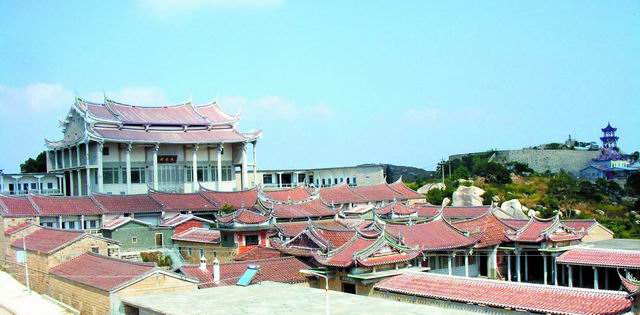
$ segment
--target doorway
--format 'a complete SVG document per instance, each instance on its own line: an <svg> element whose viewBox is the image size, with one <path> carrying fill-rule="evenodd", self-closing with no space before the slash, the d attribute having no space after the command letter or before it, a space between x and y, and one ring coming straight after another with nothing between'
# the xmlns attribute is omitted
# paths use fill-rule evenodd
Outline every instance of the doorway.
<svg viewBox="0 0 640 315"><path fill-rule="evenodd" d="M163 248L164 246L164 241L163 236L165 236L161 233L156 233L155 236L155 244L157 248Z"/></svg>

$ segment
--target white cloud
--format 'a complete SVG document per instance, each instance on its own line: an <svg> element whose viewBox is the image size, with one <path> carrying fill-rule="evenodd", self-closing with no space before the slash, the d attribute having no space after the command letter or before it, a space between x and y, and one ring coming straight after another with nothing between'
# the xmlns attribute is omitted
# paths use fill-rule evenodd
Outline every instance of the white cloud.
<svg viewBox="0 0 640 315"><path fill-rule="evenodd" d="M300 105L293 101L277 96L268 96L255 100L251 100L243 96L225 96L220 99L219 103L225 110L231 113L242 112L244 117L253 119L258 118L261 120L270 120L293 121L301 119L319 119L326 120L332 118L334 114L333 108L327 104L321 102L309 105Z"/></svg>
<svg viewBox="0 0 640 315"><path fill-rule="evenodd" d="M136 2L138 7L145 12L162 19L179 15L187 15L199 10L210 9L254 9L267 8L279 6L284 0L137 0Z"/></svg>
<svg viewBox="0 0 640 315"><path fill-rule="evenodd" d="M73 101L73 93L64 88L61 84L34 83L19 87L9 87L0 85L0 113L5 114L29 114L42 115L57 111L64 107L68 107Z"/></svg>
<svg viewBox="0 0 640 315"><path fill-rule="evenodd" d="M169 105L173 104L168 98L163 90L157 87L151 86L140 86L136 87L124 87L118 90L101 92L102 91L96 91L88 93L82 97L86 100L101 103L104 101L104 94L110 99L119 102L127 104L146 106L150 106Z"/></svg>

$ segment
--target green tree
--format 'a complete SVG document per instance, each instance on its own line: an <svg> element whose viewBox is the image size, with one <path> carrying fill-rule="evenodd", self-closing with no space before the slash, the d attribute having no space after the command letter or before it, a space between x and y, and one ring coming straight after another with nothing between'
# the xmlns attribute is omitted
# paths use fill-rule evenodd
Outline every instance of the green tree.
<svg viewBox="0 0 640 315"><path fill-rule="evenodd" d="M628 177L628 178L626 182L625 187L629 194L637 196L640 196L640 173L635 173Z"/></svg>
<svg viewBox="0 0 640 315"><path fill-rule="evenodd" d="M230 213L236 210L232 205L226 203L221 207L220 211L223 215L224 214Z"/></svg>
<svg viewBox="0 0 640 315"><path fill-rule="evenodd" d="M501 185L511 183L511 179L509 170L503 165L498 163L492 162L488 162L483 164L477 165L476 170L477 175L485 177L486 181L489 183L493 183Z"/></svg>
<svg viewBox="0 0 640 315"><path fill-rule="evenodd" d="M453 180L464 179L469 179L471 176L471 174L469 170L463 165L458 166L460 167L455 168L452 174L452 178Z"/></svg>
<svg viewBox="0 0 640 315"><path fill-rule="evenodd" d="M22 173L41 173L47 171L46 166L46 154L43 150L35 159L31 158L27 159L24 163L20 164L20 169Z"/></svg>

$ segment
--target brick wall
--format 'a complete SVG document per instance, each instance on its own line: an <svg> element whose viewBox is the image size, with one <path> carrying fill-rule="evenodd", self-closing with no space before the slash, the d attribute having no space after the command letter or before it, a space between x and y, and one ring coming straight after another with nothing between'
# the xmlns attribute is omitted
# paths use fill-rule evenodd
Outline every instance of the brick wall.
<svg viewBox="0 0 640 315"><path fill-rule="evenodd" d="M233 261L233 259L237 254L237 249L233 248L223 247L221 245L198 243L193 242L175 241L173 246L180 249L180 253L185 260L186 263L195 264L199 264L200 260L200 249L204 249L207 262L212 262L216 257L221 262L226 262ZM189 256L188 248L192 248L192 252Z"/></svg>
<svg viewBox="0 0 640 315"><path fill-rule="evenodd" d="M81 315L103 315L110 314L110 300L109 293L101 290L77 283L52 275L50 279L50 291L49 296L63 303L65 303L77 309Z"/></svg>

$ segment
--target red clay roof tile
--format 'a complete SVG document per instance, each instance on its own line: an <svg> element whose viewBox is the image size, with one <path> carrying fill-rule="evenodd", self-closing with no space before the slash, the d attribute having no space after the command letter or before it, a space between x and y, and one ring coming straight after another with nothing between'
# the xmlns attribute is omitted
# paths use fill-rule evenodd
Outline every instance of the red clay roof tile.
<svg viewBox="0 0 640 315"><path fill-rule="evenodd" d="M24 237L25 245L27 250L32 251L41 252L47 254L51 254L60 248L88 235L90 235L81 231L65 230L43 227ZM23 238L19 238L12 242L11 246L17 248L23 248Z"/></svg>
<svg viewBox="0 0 640 315"><path fill-rule="evenodd" d="M171 240L177 241L181 241L203 243L209 243L216 244L220 243L220 232L203 228L193 227L180 233L176 234L175 233Z"/></svg>
<svg viewBox="0 0 640 315"><path fill-rule="evenodd" d="M597 266L617 268L629 268L640 269L640 252L627 250L606 249L586 248L577 248L566 251L557 258L558 263L564 264L590 266Z"/></svg>
<svg viewBox="0 0 640 315"><path fill-rule="evenodd" d="M119 195L97 194L93 194L92 196L102 207L106 214L142 213L151 212L162 212L162 206L147 194L129 195Z"/></svg>
<svg viewBox="0 0 640 315"><path fill-rule="evenodd" d="M103 213L103 211L100 207L90 196L72 197L57 197L32 194L29 197L38 211L40 215L99 215Z"/></svg>

